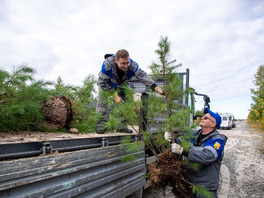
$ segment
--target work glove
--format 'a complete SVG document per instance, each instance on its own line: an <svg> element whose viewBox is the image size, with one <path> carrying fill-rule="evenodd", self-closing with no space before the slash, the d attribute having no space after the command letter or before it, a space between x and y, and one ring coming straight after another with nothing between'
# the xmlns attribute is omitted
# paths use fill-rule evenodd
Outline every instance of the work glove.
<svg viewBox="0 0 264 198"><path fill-rule="evenodd" d="M182 148L179 144L175 143L172 143L171 146L171 152L177 154L181 155L183 151L183 146Z"/></svg>
<svg viewBox="0 0 264 198"><path fill-rule="evenodd" d="M172 141L172 134L166 131L164 134L164 139L170 142Z"/></svg>

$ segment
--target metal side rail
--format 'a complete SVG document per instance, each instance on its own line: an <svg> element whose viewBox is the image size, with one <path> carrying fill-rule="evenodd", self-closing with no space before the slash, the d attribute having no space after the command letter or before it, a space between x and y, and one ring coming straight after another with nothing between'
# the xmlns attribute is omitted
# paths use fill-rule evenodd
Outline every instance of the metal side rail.
<svg viewBox="0 0 264 198"><path fill-rule="evenodd" d="M0 198L4 197L13 198L32 197L30 198L49 197L65 198L70 197L100 197L123 198L141 189L145 186L145 159L144 146L140 147L139 150L131 153L127 151L123 145L115 145L96 148L41 156L3 161L0 161ZM136 157L135 161L126 161L122 160L126 156Z"/></svg>
<svg viewBox="0 0 264 198"><path fill-rule="evenodd" d="M87 149L96 148L113 145L117 145L121 143L122 139L126 135L122 136L118 136L100 137L93 138L71 139L64 140L44 141L37 142L19 143L14 143L4 144L0 145L0 161L5 160L16 159L20 158L31 157L48 154L74 151ZM137 135L131 135L131 141L137 141Z"/></svg>

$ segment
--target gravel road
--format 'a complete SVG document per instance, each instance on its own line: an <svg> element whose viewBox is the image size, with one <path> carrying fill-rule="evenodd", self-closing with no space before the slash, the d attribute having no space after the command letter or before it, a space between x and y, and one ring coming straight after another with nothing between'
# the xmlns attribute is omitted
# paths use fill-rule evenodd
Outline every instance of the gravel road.
<svg viewBox="0 0 264 198"><path fill-rule="evenodd" d="M218 191L218 197L221 198L242 197L240 198L248 197L252 197L260 198L264 197L264 156L259 150L261 142L261 134L254 130L249 128L247 124L244 120L243 122L237 122L237 127L230 130L219 130L219 132L226 135L228 139L225 149L225 155L223 159L221 168L220 177L220 188Z"/></svg>
<svg viewBox="0 0 264 198"><path fill-rule="evenodd" d="M227 145L226 143L224 157L222 163L220 175L220 187L218 191L218 198L244 198L248 197L253 198L260 198L264 197L264 156L258 149L261 142L261 134L254 130L250 129L245 121L241 121L236 123L237 127L230 130L217 130L228 137ZM154 191L150 189L144 190L144 198L163 198L163 192ZM174 197L170 191L170 189L165 190L166 198L170 198Z"/></svg>

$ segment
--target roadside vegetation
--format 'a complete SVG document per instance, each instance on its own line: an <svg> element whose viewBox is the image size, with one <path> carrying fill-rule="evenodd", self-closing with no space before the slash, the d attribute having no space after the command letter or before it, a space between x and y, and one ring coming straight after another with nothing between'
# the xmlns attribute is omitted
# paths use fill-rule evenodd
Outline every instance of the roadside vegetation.
<svg viewBox="0 0 264 198"><path fill-rule="evenodd" d="M251 89L252 98L253 102L251 105L250 113L249 113L247 121L248 121L250 127L254 128L261 132L262 134L262 141L261 150L263 154L264 152L264 65L260 65L257 72L254 76L255 76L254 85L255 83L255 89Z"/></svg>

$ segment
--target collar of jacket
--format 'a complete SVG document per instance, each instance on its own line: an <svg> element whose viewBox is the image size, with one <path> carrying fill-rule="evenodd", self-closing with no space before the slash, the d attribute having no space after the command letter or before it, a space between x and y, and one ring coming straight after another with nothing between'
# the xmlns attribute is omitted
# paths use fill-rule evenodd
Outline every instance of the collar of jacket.
<svg viewBox="0 0 264 198"><path fill-rule="evenodd" d="M201 134L202 136L202 129L201 129L197 131L196 136L194 142L194 146L199 146L201 145L209 139L218 134L220 134L215 130L211 132L212 133L207 134L205 138L201 139L201 142L198 142L198 139Z"/></svg>

